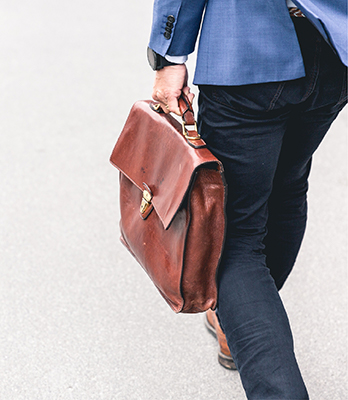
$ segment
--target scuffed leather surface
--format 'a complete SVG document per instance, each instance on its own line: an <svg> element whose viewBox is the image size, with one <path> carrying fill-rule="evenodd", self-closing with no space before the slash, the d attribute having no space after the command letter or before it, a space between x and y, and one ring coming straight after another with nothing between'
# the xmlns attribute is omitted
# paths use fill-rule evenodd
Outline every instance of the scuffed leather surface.
<svg viewBox="0 0 348 400"><path fill-rule="evenodd" d="M149 101L141 101L134 105L115 147L110 160L120 171L120 200L121 216L120 227L123 242L148 274L172 309L177 312L199 312L216 307L217 290L216 285L216 273L223 246L225 227L225 216L224 212L225 190L222 164L205 148L195 149L188 145L181 133L181 124L171 116L154 112L149 106ZM152 204L154 208L148 217L144 220L140 216L139 209L142 197L143 182L149 186L153 195Z"/></svg>

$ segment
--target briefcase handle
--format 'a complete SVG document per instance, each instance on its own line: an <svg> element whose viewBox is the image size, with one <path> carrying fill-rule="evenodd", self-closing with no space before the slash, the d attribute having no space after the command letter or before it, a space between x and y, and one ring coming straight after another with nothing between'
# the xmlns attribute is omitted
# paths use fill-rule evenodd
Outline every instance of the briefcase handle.
<svg viewBox="0 0 348 400"><path fill-rule="evenodd" d="M194 113L191 102L187 96L182 92L178 100L179 107L182 119L182 133L185 138L189 144L193 147L197 149L201 148L206 147L206 143L202 140L200 135L198 132L197 124L195 120ZM155 111L159 113L164 113L160 105L161 104L154 104L150 103L150 107Z"/></svg>
<svg viewBox="0 0 348 400"><path fill-rule="evenodd" d="M187 140L200 140L201 138L199 134L196 122L194 116L194 112L191 104L187 96L182 92L180 98L178 99L179 107L181 113L183 130L183 134ZM192 127L189 131L188 127Z"/></svg>

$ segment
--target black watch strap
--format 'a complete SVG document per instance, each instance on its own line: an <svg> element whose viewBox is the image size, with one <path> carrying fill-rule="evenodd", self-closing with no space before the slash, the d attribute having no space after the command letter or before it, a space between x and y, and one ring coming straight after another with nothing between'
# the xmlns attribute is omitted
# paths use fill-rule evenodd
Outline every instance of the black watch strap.
<svg viewBox="0 0 348 400"><path fill-rule="evenodd" d="M153 70L159 70L167 66L175 65L179 64L175 63L169 61L164 57L157 53L155 51L148 47L147 52L148 61L150 65Z"/></svg>
<svg viewBox="0 0 348 400"><path fill-rule="evenodd" d="M167 66L176 65L178 64L169 61L164 57L160 56L162 55L157 55L158 62L157 65L157 70L161 69Z"/></svg>

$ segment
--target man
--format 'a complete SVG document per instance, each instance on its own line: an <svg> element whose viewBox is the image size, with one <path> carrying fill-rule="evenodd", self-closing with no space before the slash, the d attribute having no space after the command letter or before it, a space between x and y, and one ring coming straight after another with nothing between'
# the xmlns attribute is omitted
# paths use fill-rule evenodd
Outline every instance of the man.
<svg viewBox="0 0 348 400"><path fill-rule="evenodd" d="M215 0L155 0L154 16L148 55L150 63L156 71L153 98L161 103L165 111L180 114L177 101L182 89L192 99L187 83L186 58L194 49L200 26L201 30L194 83L200 88L198 125L200 134L212 152L223 162L229 191L227 206L228 227L225 247L218 278L218 303L217 314L248 398L286 400L309 399L294 355L292 336L287 316L278 293L292 269L305 231L307 208L306 196L312 156L332 123L347 102L347 32L346 28L347 6L345 0L304 0L291 2L284 0L259 1ZM218 330L218 323L210 316L209 322Z"/></svg>

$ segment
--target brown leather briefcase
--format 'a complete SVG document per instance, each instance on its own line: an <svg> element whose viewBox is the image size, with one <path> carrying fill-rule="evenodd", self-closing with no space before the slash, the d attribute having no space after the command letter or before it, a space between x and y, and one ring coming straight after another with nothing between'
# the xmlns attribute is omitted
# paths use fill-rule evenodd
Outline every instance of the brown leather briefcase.
<svg viewBox="0 0 348 400"><path fill-rule="evenodd" d="M182 97L179 101L183 119L182 125L170 115L164 114L159 106L150 101L140 101L135 103L112 153L110 161L120 172L120 201L121 219L120 224L121 240L148 274L164 298L175 312L196 313L216 308L217 296L216 274L223 247L225 232L225 204L226 190L222 163L212 155L198 134L192 108L186 97Z"/></svg>

